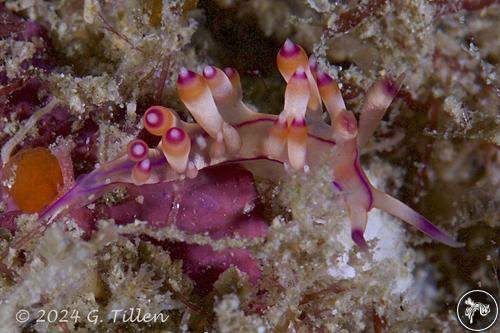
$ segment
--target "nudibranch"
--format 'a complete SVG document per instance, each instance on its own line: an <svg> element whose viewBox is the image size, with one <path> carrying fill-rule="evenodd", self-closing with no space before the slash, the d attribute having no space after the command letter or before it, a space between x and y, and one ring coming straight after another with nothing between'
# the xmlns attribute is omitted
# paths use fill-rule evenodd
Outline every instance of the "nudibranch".
<svg viewBox="0 0 500 333"><path fill-rule="evenodd" d="M353 241L365 251L368 247L363 235L367 224L368 212L373 208L378 208L408 223L434 239L453 247L458 247L463 245L435 226L427 219L400 201L376 189L369 181L360 164L360 153L374 132L385 112L400 88L401 82L383 77L367 91L358 122L353 112L347 110L336 80L319 69L313 58L309 58L301 46L287 40L277 54L277 66L286 83L283 111L277 115L259 113L242 101L242 90L238 72L232 68L220 69L214 66L206 66L201 74L184 68L180 69L177 81L178 96L196 122L184 122L175 110L161 106L151 106L142 117L144 127L137 137L128 144L127 154L102 166L79 180L74 187L41 213L46 225L62 212L90 202L111 185L122 182L141 184L174 181L185 177L194 178L200 169L223 163L255 163L262 161L297 172L311 172L326 155L331 157L331 171L332 190L340 190L351 225ZM323 115L323 104L331 120L330 125L325 121Z"/></svg>

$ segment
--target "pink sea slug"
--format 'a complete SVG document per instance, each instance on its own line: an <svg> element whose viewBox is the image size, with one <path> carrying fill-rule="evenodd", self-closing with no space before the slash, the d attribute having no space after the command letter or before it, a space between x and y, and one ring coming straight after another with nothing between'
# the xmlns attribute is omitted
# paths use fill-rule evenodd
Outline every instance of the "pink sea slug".
<svg viewBox="0 0 500 333"><path fill-rule="evenodd" d="M367 91L358 122L352 112L347 110L336 81L318 68L299 45L287 39L277 55L278 69L287 83L283 110L277 115L259 113L243 102L239 75L235 69L229 68L222 70L213 66L206 66L201 75L182 67L177 82L177 94L197 123L183 122L175 110L160 106L151 106L143 116L144 130L128 144L127 154L78 179L75 186L42 212L43 226L50 224L59 214L87 204L97 198L99 194L116 184L128 183L137 185L165 183L187 178L194 179L205 169L213 166L240 163L254 173L264 177L275 177L275 166L296 172L312 172L325 157L330 157L332 190L336 189L342 194L347 214L351 222L352 239L362 250L368 248L363 235L366 227L368 212L375 207L383 210L410 224L434 239L453 247L464 246L442 231L421 215L400 201L378 190L372 186L361 167L360 160L361 149L369 140L400 87L399 82L383 77ZM328 125L323 119L323 103L332 123Z"/></svg>
<svg viewBox="0 0 500 333"><path fill-rule="evenodd" d="M182 178L195 178L200 170L210 166L237 162L245 165L255 172L259 172L258 161L284 165L298 172L311 172L325 155L331 157L332 185L343 194L346 210L351 221L353 240L363 248L367 248L363 236L367 221L367 213L374 207L382 209L408 223L435 239L451 246L462 245L430 223L426 218L398 200L374 188L370 183L359 163L360 151L372 135L399 88L399 83L385 77L368 90L358 123L352 111L347 111L336 81L310 61L305 52L299 45L287 40L277 55L278 67L287 84L283 111L277 116L257 112L243 102L239 77L235 69L227 68L223 71L213 66L207 66L201 75L182 67L177 82L178 95L196 121L192 123L183 122L174 110L159 106L150 107L145 113L143 118L145 129L158 139L152 144L138 138L129 143L127 155L109 163L82 178L76 186L43 212L42 216L49 220L71 207L84 204L93 199L99 191L114 182L145 184L173 181ZM326 124L322 117L322 101L331 119L331 125Z"/></svg>

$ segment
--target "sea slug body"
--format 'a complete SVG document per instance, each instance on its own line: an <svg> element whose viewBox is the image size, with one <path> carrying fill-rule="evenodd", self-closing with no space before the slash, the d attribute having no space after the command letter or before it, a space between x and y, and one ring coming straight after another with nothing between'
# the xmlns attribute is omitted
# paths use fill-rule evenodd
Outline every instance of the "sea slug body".
<svg viewBox="0 0 500 333"><path fill-rule="evenodd" d="M241 86L237 71L232 68L220 69L214 66L206 66L201 75L182 67L177 82L177 94L197 123L184 122L175 110L161 106L152 106L143 114L144 129L153 140L144 141L141 134L129 144L127 154L102 166L78 181L75 186L42 212L40 216L49 223L60 213L70 208L87 204L110 184L124 182L138 185L172 181L186 177L194 179L200 169L220 164L235 163L249 164L257 161L280 164L297 172L313 171L321 157L331 156L332 183L341 193L351 225L353 241L366 251L368 247L363 236L368 220L368 212L373 208L379 208L412 225L434 239L453 247L463 246L405 204L373 187L361 167L359 158L363 147L369 140L401 85L401 80L382 78L368 89L358 122L353 112L347 110L336 80L319 69L313 58L309 59L303 48L288 39L277 54L278 69L287 83L283 110L277 115L258 113L242 101ZM328 113L332 124L327 124L322 118L322 103ZM250 168L252 172L259 172L258 168Z"/></svg>

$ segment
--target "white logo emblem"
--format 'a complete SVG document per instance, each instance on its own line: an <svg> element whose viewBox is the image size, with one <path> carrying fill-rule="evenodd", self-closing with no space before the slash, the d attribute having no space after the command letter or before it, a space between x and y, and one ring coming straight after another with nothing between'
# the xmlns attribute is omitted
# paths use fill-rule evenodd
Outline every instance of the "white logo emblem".
<svg viewBox="0 0 500 333"><path fill-rule="evenodd" d="M465 304L469 306L465 309L465 316L469 318L470 324L473 324L473 319L474 315L478 310L480 311L480 315L484 317L485 316L490 313L489 303L488 305L479 302L475 302L470 298L465 299Z"/></svg>
<svg viewBox="0 0 500 333"><path fill-rule="evenodd" d="M460 299L457 305L457 317L461 325L470 331L479 332L485 331L494 325L498 317L498 304L494 297L486 291L480 290L472 290L465 293Z"/></svg>

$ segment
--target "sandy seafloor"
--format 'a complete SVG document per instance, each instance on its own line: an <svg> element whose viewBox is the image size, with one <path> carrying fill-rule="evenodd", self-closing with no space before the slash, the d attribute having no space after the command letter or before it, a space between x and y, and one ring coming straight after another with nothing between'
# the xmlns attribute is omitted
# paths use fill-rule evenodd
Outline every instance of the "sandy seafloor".
<svg viewBox="0 0 500 333"><path fill-rule="evenodd" d="M353 245L341 194L332 190L329 156L323 156L310 173L296 173L276 167L259 174L234 165L203 172L195 179L141 187L121 183L58 215L43 232L29 234L44 222L39 214L20 211L8 193L9 180L3 176L0 209L0 248L3 262L0 277L0 332L440 332L462 332L454 311L461 294L480 287L500 299L499 271L500 213L500 3L486 0L400 0L396 1L256 0L171 1L21 0L0 3L0 138L2 165L17 152L38 147L49 148L59 161L64 179L56 197L62 196L85 175L126 153L127 143L143 131L141 117L151 104L176 108L183 120L193 121L176 92L176 80L181 66L201 72L206 64L235 67L241 76L244 101L260 112L277 114L283 110L285 83L276 67L276 54L288 37L317 58L319 68L339 80L347 107L358 116L366 90L382 76L397 78L404 74L403 85L360 159L372 184L403 201L465 244L464 248L452 248L434 241L398 219L373 208L365 235L370 248L366 254ZM141 321L130 312L164 315L165 320ZM15 317L23 310L28 318ZM499 331L498 323L489 332Z"/></svg>

